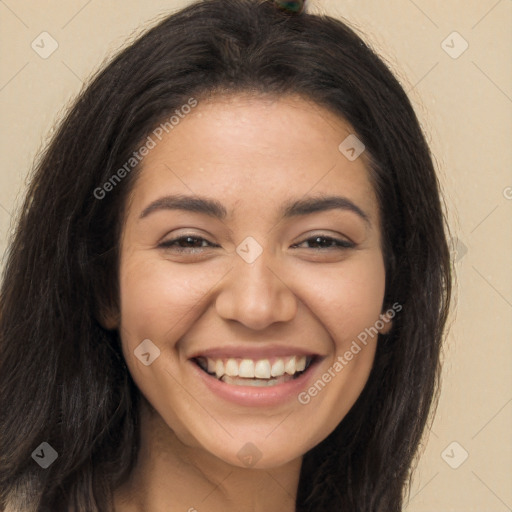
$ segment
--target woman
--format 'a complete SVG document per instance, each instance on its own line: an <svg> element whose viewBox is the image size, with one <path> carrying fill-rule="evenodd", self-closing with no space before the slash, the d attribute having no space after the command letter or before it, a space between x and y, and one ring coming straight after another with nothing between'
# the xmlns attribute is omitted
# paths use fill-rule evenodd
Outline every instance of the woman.
<svg viewBox="0 0 512 512"><path fill-rule="evenodd" d="M400 511L414 456L436 399L440 349L451 293L449 256L439 188L428 147L406 94L381 60L342 21L303 12L300 3L245 0L205 0L168 17L119 54L87 87L65 118L35 170L6 262L0 302L1 384L1 456L0 505L7 511L263 510L270 511Z"/></svg>

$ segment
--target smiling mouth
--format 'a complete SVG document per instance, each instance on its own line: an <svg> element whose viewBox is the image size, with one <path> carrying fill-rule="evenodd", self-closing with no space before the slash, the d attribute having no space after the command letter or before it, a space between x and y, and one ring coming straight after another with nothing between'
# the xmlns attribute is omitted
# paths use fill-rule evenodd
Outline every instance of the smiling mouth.
<svg viewBox="0 0 512 512"><path fill-rule="evenodd" d="M308 370L312 363L316 360L317 356L301 356L276 357L264 359L222 358L197 357L192 359L197 366L206 373L220 381L230 385L243 386L268 387L278 385L297 378Z"/></svg>

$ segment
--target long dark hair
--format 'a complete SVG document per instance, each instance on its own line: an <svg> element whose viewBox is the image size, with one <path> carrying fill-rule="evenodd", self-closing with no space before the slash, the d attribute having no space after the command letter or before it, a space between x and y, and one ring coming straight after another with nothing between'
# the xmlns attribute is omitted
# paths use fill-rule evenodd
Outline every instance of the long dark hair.
<svg viewBox="0 0 512 512"><path fill-rule="evenodd" d="M313 512L324 510L399 512L418 448L438 395L439 356L451 295L450 262L446 223L431 154L413 109L402 87L378 56L344 22L321 15L287 13L266 0L206 0L192 5L164 19L118 55L94 77L67 114L35 168L6 259L0 298L0 454L0 506L9 511L112 511L112 491L128 477L137 457L139 395L121 354L119 332L102 328L102 311L118 312L118 256L124 206L139 166L109 188L106 198L96 192L126 163L155 127L191 98L201 99L216 93L254 92L279 96L295 93L337 114L352 124L370 159L369 172L380 204L386 274L385 309L397 303L402 307L389 334L380 337L372 373L359 399L332 434L304 456L297 498L297 510ZM31 455L45 441L59 454L56 462L43 470Z"/></svg>

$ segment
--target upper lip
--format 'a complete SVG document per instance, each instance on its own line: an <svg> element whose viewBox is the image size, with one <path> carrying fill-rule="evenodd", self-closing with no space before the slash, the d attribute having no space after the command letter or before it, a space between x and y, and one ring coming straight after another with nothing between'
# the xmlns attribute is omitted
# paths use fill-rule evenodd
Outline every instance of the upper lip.
<svg viewBox="0 0 512 512"><path fill-rule="evenodd" d="M261 359L265 359L273 357L285 357L297 355L300 356L318 356L319 354L308 349L304 349L287 345L271 345L265 347L249 346L239 346L231 346L212 348L195 351L190 357L190 359L201 357L205 357L213 359L236 358L244 358L256 360Z"/></svg>

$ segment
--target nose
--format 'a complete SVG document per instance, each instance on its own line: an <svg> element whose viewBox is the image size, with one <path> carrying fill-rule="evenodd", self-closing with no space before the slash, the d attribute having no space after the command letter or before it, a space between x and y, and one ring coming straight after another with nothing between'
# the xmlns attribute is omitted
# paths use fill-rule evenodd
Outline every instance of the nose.
<svg viewBox="0 0 512 512"><path fill-rule="evenodd" d="M253 330L263 330L273 323L290 321L295 317L298 305L297 298L290 287L285 282L284 272L279 272L276 265L271 265L271 258L266 250L252 263L248 263L241 258L237 256L233 268L225 277L226 281L222 283L215 304L217 313L225 320L235 320Z"/></svg>

